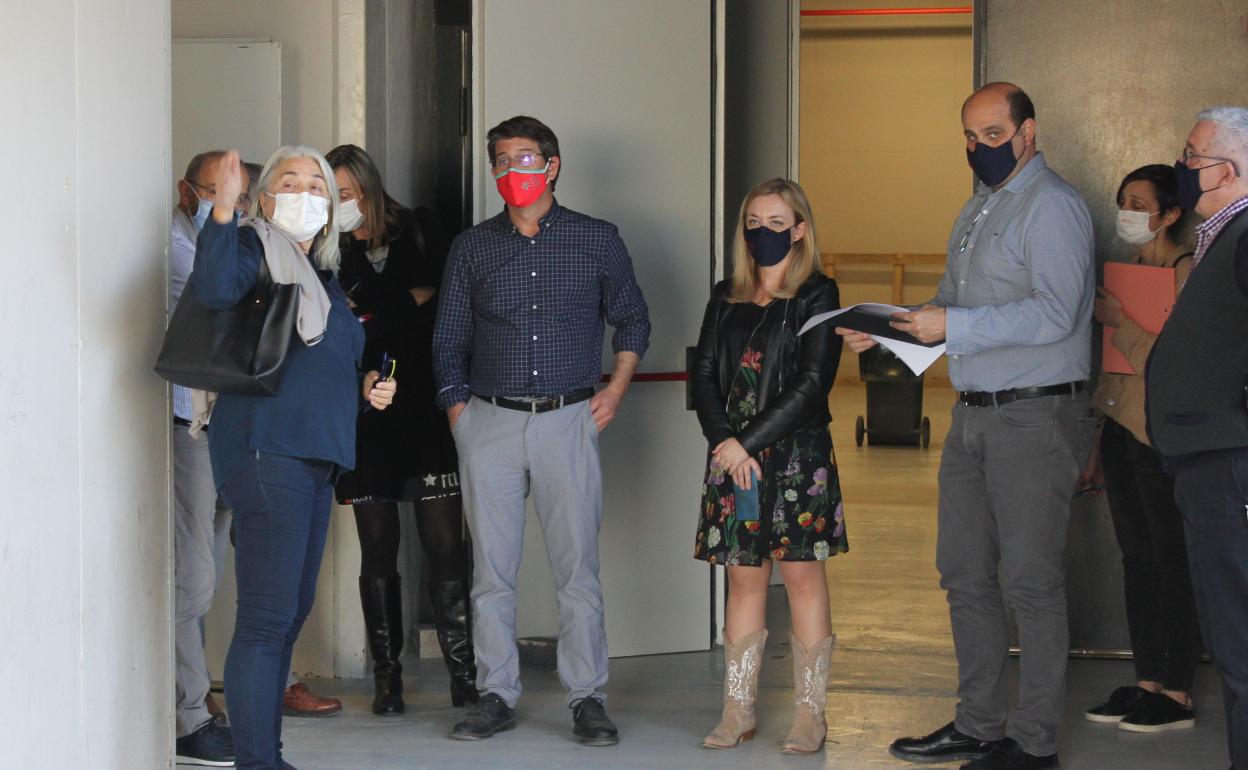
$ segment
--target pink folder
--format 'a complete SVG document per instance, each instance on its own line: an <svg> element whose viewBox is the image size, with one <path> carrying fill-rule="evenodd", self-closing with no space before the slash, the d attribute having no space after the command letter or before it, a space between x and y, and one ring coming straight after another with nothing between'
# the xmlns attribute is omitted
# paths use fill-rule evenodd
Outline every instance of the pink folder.
<svg viewBox="0 0 1248 770"><path fill-rule="evenodd" d="M1126 315L1145 331L1154 335L1158 334L1171 312L1176 299L1175 272L1173 268L1156 267L1134 264L1109 262L1104 265L1104 287L1122 302ZM1102 369L1108 373L1137 374L1126 358L1112 343L1113 336L1116 330L1112 327L1104 327Z"/></svg>

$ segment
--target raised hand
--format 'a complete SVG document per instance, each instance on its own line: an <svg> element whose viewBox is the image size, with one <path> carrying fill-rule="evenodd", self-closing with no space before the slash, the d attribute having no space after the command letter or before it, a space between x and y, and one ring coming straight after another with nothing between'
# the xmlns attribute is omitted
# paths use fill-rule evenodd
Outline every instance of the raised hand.
<svg viewBox="0 0 1248 770"><path fill-rule="evenodd" d="M230 149L222 158L219 164L215 181L216 193L212 217L219 224L227 224L234 219L236 202L246 187L247 181L238 152Z"/></svg>

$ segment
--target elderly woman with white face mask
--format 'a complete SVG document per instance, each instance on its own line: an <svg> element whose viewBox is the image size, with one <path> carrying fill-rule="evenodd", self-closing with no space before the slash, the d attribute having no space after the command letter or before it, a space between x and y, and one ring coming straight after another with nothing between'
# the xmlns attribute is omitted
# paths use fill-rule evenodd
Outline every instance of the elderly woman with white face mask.
<svg viewBox="0 0 1248 770"><path fill-rule="evenodd" d="M385 409L393 400L396 384L371 370L361 380L357 370L365 337L336 278L338 255L334 210L338 197L333 173L320 153L307 147L282 147L269 159L260 176L249 219L235 222L235 202L248 185L236 151L222 157L215 183L214 207L198 237L194 268L188 283L198 300L210 308L230 308L253 289L263 265L274 281L300 284L299 316L276 396L222 394L216 403L208 433L215 482L219 493L234 511L238 597L236 624L224 672L237 768L280 770L291 767L281 757L280 731L284 690L294 642L311 608L329 520L334 480L355 463L355 421L360 408Z"/></svg>

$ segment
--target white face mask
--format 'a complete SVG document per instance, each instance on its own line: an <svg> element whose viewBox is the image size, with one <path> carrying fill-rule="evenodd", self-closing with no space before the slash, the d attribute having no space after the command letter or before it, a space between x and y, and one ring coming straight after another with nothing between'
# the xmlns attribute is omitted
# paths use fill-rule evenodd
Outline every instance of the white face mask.
<svg viewBox="0 0 1248 770"><path fill-rule="evenodd" d="M275 207L271 222L289 235L294 240L301 243L312 239L328 222L328 199L313 195L307 192L270 194L264 193L275 199Z"/></svg>
<svg viewBox="0 0 1248 770"><path fill-rule="evenodd" d="M1116 227L1118 236L1126 242L1132 245L1142 245L1151 241L1155 238L1161 227L1154 231L1149 228L1149 219L1151 215L1158 212L1146 212L1126 210L1119 210Z"/></svg>
<svg viewBox="0 0 1248 770"><path fill-rule="evenodd" d="M363 213L359 210L358 199L352 199L340 202L336 216L339 232L351 232L357 229L362 225L364 218Z"/></svg>

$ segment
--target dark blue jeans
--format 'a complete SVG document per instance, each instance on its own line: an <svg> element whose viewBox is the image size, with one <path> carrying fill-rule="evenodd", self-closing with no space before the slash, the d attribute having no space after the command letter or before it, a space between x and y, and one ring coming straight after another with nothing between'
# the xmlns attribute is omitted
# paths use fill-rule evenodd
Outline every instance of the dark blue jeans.
<svg viewBox="0 0 1248 770"><path fill-rule="evenodd" d="M1202 635L1222 680L1229 754L1235 768L1248 769L1248 447L1209 453L1176 465L1176 498L1184 520L1189 563Z"/></svg>
<svg viewBox="0 0 1248 770"><path fill-rule="evenodd" d="M221 494L234 511L236 580L238 595L235 628L225 665L224 682L238 769L277 770L282 767L280 740L283 696L294 643L313 603L330 514L334 465L329 462L254 452L244 467L221 487Z"/></svg>

